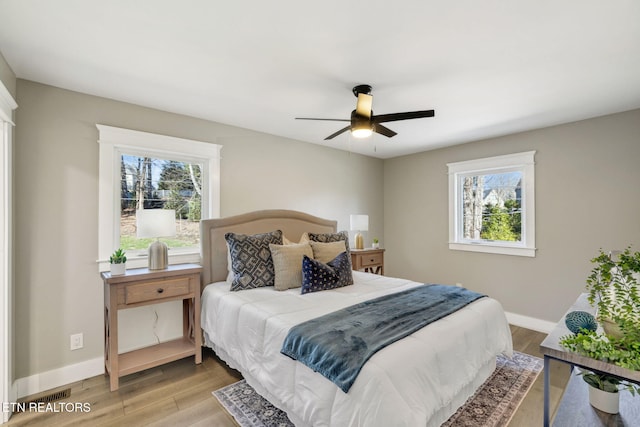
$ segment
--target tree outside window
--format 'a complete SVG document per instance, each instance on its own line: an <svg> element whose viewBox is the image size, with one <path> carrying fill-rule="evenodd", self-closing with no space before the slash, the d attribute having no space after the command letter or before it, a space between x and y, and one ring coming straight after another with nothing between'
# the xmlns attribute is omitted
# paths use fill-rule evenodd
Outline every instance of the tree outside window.
<svg viewBox="0 0 640 427"><path fill-rule="evenodd" d="M173 209L176 213L176 237L162 240L171 248L198 246L199 242L199 222L201 218L202 183L201 165L177 160L126 154L122 154L120 162L121 179L120 192L120 246L126 250L146 249L153 239L140 239L136 237L136 211L142 209Z"/></svg>

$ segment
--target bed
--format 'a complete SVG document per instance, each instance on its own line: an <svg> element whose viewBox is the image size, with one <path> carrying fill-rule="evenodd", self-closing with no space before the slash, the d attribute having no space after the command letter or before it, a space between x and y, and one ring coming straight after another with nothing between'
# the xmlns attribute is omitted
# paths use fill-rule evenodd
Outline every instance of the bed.
<svg viewBox="0 0 640 427"><path fill-rule="evenodd" d="M288 240L297 242L304 233L336 233L337 222L294 211L284 210L266 210L231 217L201 221L203 284L201 321L205 344L232 368L237 369L254 389L273 404L284 411L296 426L439 426L451 416L493 372L497 354L511 355L512 346L510 330L502 306L494 298L482 298L380 350L367 361L349 391L345 393L335 384L301 363L280 353L286 335L293 326L345 307L389 294L414 288L423 284L406 280L353 271L353 285L301 295L299 288L280 291L268 287L232 292L227 281L229 256L225 236L226 232L252 234L281 230Z"/></svg>

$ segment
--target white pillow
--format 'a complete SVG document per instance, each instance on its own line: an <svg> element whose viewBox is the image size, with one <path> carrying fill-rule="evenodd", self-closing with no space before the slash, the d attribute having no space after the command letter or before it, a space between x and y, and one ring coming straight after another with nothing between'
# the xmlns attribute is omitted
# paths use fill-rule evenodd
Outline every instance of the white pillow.
<svg viewBox="0 0 640 427"><path fill-rule="evenodd" d="M275 289L281 291L293 288L301 287L302 283L302 264L303 256L313 257L313 251L311 247L308 243L302 243L298 244L292 244L284 245L270 244L269 246L274 265L275 275Z"/></svg>

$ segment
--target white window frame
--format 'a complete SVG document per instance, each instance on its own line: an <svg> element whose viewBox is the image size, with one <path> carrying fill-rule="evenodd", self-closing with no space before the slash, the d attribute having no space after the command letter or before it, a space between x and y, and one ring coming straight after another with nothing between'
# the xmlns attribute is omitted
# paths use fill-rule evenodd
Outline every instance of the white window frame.
<svg viewBox="0 0 640 427"><path fill-rule="evenodd" d="M220 216L220 153L222 146L217 144L174 137L97 124L99 132L99 240L98 261L100 271L109 270L108 258L119 245L120 233L120 169L121 153L132 154L172 159L189 160L202 164L202 181L208 183L208 191L202 195L202 218L215 218ZM200 262L200 249L193 251L177 251L169 256L169 263ZM148 262L146 257L127 254L127 268L146 267Z"/></svg>
<svg viewBox="0 0 640 427"><path fill-rule="evenodd" d="M14 110L18 107L14 99L0 80L0 402L15 402L17 397L17 389L13 380L13 361L14 355L12 351L13 329L13 279L12 258L13 246L12 187L13 165L12 161L13 145L12 137L14 124L12 120ZM0 424L7 422L11 416L10 412L0 411Z"/></svg>
<svg viewBox="0 0 640 427"><path fill-rule="evenodd" d="M449 179L449 249L456 250L534 257L536 253L535 240L535 174L534 161L535 151L524 152L487 158L451 163L447 163ZM465 176L488 174L496 174L519 171L522 175L521 188L521 217L522 229L520 242L494 241L479 239L464 239L463 234L463 221L462 184Z"/></svg>

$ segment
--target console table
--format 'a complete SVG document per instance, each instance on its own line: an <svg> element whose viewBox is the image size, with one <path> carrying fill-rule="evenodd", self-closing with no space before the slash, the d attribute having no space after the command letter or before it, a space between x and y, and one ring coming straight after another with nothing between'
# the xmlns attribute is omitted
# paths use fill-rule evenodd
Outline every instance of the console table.
<svg viewBox="0 0 640 427"><path fill-rule="evenodd" d="M544 427L548 427L550 422L549 403L550 373L549 366L551 358L556 360L591 371L609 374L640 384L640 371L633 371L622 367L584 356L566 350L559 342L561 337L572 333L565 325L566 314L540 345L540 349L544 356ZM566 313L579 310L594 314L595 309L589 305L586 293L580 295L576 301ZM581 408L573 405L564 405L561 401L556 418L571 418L571 415L563 414L562 410L572 411L575 419L575 412ZM582 407L592 410L586 396ZM640 397L636 397L637 401L631 403L640 404ZM580 424L581 427L585 427L589 424ZM591 424L598 427L604 424ZM572 390L568 387L566 394ZM613 424L623 426L626 424ZM621 406L625 401L621 400ZM568 397L564 396L563 401Z"/></svg>
<svg viewBox="0 0 640 427"><path fill-rule="evenodd" d="M195 356L195 364L202 362L200 318L200 277L202 266L194 264L169 265L165 270L151 270L144 268L127 270L124 275L112 275L108 272L102 272L104 284L105 346L105 371L110 377L110 391L119 389L119 377L153 367L189 356ZM183 337L125 353L118 354L118 310L171 301L183 300Z"/></svg>

